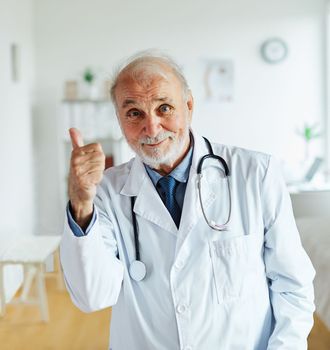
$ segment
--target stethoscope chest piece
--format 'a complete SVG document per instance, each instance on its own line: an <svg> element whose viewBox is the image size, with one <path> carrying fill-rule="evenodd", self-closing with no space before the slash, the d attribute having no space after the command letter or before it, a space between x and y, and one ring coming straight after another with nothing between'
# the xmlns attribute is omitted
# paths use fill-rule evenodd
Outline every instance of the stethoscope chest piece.
<svg viewBox="0 0 330 350"><path fill-rule="evenodd" d="M146 275L146 268L145 264L141 261L137 260L134 260L130 265L129 269L129 273L132 279L136 281L140 281L144 279Z"/></svg>

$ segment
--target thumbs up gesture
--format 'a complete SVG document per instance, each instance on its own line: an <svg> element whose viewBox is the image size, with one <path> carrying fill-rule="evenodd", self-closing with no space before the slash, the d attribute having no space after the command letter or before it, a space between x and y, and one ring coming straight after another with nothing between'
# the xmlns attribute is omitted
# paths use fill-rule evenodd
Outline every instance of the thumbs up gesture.
<svg viewBox="0 0 330 350"><path fill-rule="evenodd" d="M85 145L84 144L82 136L79 130L72 127L69 131L73 149L71 155L69 179L69 195L72 214L75 220L82 229L86 228L93 214L93 203L96 193L96 188L102 179L105 166L105 156L100 144L96 143Z"/></svg>

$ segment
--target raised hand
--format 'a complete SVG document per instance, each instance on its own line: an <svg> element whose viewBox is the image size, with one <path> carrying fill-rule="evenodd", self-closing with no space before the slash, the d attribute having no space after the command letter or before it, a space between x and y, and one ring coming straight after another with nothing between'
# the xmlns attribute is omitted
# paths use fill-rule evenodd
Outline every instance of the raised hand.
<svg viewBox="0 0 330 350"><path fill-rule="evenodd" d="M99 143L95 143L84 145L82 136L79 130L74 128L69 129L72 146L73 148L71 156L69 179L69 195L72 213L76 221L80 227L85 228L87 227L93 212L93 203L96 193L96 188L102 179L105 166L105 156L101 146Z"/></svg>

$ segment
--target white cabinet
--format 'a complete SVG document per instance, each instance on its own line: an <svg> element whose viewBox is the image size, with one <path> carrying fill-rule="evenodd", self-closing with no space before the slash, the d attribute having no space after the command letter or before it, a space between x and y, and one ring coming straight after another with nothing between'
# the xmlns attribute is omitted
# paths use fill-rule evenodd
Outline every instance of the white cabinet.
<svg viewBox="0 0 330 350"><path fill-rule="evenodd" d="M290 194L294 213L296 219L304 217L330 217L330 187L326 185L324 190L318 190L302 191Z"/></svg>
<svg viewBox="0 0 330 350"><path fill-rule="evenodd" d="M101 143L103 149L107 158L106 162L110 162L110 156L113 160L113 165L117 165L129 160L133 155L126 143L119 126L113 105L109 100L94 100L83 99L71 101L67 100L62 101L59 115L60 121L59 126L60 160L59 158L61 178L61 184L63 196L63 206L67 201L67 179L69 168L70 158L72 149L68 129L74 127L81 131L85 144L97 142Z"/></svg>

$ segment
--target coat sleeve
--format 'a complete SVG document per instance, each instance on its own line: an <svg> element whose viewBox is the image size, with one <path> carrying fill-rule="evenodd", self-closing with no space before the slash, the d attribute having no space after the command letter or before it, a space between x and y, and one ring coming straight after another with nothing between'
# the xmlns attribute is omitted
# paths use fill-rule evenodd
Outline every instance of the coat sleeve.
<svg viewBox="0 0 330 350"><path fill-rule="evenodd" d="M310 260L302 246L294 218L289 194L276 161L271 156L262 186L262 194L263 216L265 231L264 258L269 287L270 297L275 323L273 332L269 340L267 350L275 350L285 349L300 350L307 349L307 337L313 325L314 297L313 286L314 270Z"/></svg>
<svg viewBox="0 0 330 350"><path fill-rule="evenodd" d="M87 235L79 237L75 236L68 223L67 214L65 218L64 231L60 247L60 256L66 285L73 302L78 308L85 312L90 312L105 308L114 305L117 301L122 284L124 267L117 257L118 250L112 222L103 207L101 199L106 196L98 194L93 207L96 212L96 219Z"/></svg>

